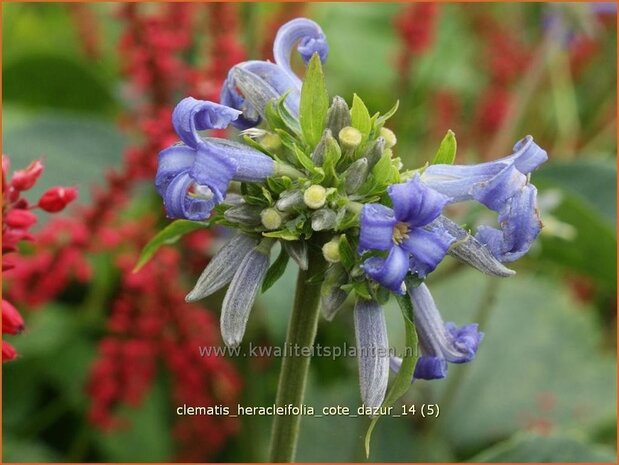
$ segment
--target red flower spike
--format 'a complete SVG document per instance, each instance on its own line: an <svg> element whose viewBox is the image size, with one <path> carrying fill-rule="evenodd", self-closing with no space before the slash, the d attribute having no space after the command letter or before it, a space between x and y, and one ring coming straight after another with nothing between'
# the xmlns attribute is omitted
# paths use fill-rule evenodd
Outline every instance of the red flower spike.
<svg viewBox="0 0 619 465"><path fill-rule="evenodd" d="M2 360L3 362L10 361L15 359L17 355L17 353L14 347L5 341L3 341L2 344Z"/></svg>
<svg viewBox="0 0 619 465"><path fill-rule="evenodd" d="M18 170L13 173L10 184L15 190L22 191L28 190L34 186L44 169L43 163L39 160L37 160L32 162L29 166L22 170Z"/></svg>
<svg viewBox="0 0 619 465"><path fill-rule="evenodd" d="M37 217L33 213L28 210L18 209L12 210L6 215L6 223L10 228L21 229L26 230L32 226L37 222Z"/></svg>
<svg viewBox="0 0 619 465"><path fill-rule="evenodd" d="M23 319L17 310L12 304L7 301L3 299L2 302L2 332L8 334L18 334L24 330L24 321Z"/></svg>
<svg viewBox="0 0 619 465"><path fill-rule="evenodd" d="M53 187L44 193L38 203L38 206L45 211L52 213L58 212L62 210L77 197L77 189L70 187Z"/></svg>

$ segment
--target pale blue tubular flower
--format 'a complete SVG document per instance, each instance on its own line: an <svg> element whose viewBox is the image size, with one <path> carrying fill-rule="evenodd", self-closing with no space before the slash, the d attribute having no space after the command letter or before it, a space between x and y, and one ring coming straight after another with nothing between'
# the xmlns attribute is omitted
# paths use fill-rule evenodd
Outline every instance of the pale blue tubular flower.
<svg viewBox="0 0 619 465"><path fill-rule="evenodd" d="M430 380L446 378L448 363L465 363L473 360L477 352L479 344L483 337L483 333L478 331L478 324L470 324L459 327L450 322L444 323L437 307L427 286L423 283L408 290L413 306L414 317L421 353L416 365L413 378ZM399 371L402 360L394 357L390 361L391 368L395 371Z"/></svg>
<svg viewBox="0 0 619 465"><path fill-rule="evenodd" d="M450 197L450 202L457 202L467 200L474 200L499 213L499 229L484 226L479 228L476 238L488 247L492 254L501 262L511 262L523 256L529 249L532 242L542 229L536 204L537 189L529 183L529 174L547 160L547 153L536 144L530 135L515 144L512 155L495 161L473 165L446 165L438 164L427 167L422 175L423 182L433 189Z"/></svg>
<svg viewBox="0 0 619 465"><path fill-rule="evenodd" d="M370 407L379 407L384 399L389 377L389 351L386 325L383 310L377 302L373 300L358 299L354 309L354 320L357 348L361 396L364 404Z"/></svg>
<svg viewBox="0 0 619 465"><path fill-rule="evenodd" d="M256 108L256 103L250 94L252 90L243 87L239 80L239 74L234 72L239 69L251 74L256 89L267 95L272 94L277 98L287 93L286 106L293 116L298 116L300 96L302 81L292 70L290 57L295 46L306 64L314 53L317 53L324 64L328 54L328 47L324 33L318 24L306 18L297 18L283 25L279 30L274 41L273 52L275 63L255 60L243 62L232 68L222 87L220 99L221 103L242 111L242 115L231 124L243 130L255 126L260 123L264 108Z"/></svg>
<svg viewBox="0 0 619 465"><path fill-rule="evenodd" d="M360 221L359 252L374 251L388 252L386 257L374 256L364 261L363 268L367 275L391 291L403 294L405 290L403 284L405 277L410 270L420 277L424 277L436 268L455 239L445 228L428 226L439 217L444 207L450 199L422 182L419 175L407 182L390 186L387 190L393 204L393 209L380 204L367 204L362 207Z"/></svg>
<svg viewBox="0 0 619 465"><path fill-rule="evenodd" d="M224 129L241 114L238 110L208 101L202 101L189 97L182 100L176 107L173 113L173 125L182 143L167 148L160 152L158 167L155 183L157 190L163 199L167 214L170 218L184 218L192 220L202 220L207 218L214 206L223 201L230 181L235 180L251 182L263 181L274 173L274 163L272 159L261 152L246 146L222 139L200 137L198 131L210 129Z"/></svg>

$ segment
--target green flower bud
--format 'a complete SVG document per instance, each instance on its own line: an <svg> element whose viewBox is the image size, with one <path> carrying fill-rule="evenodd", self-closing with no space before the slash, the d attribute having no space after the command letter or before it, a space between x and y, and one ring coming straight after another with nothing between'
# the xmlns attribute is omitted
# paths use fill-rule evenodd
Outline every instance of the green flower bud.
<svg viewBox="0 0 619 465"><path fill-rule="evenodd" d="M368 161L369 169L373 168L380 159L385 149L385 140L383 137L379 137L364 151L363 155Z"/></svg>
<svg viewBox="0 0 619 465"><path fill-rule="evenodd" d="M270 151L275 151L281 148L281 139L279 135L275 133L268 132L260 139L259 143L266 149Z"/></svg>
<svg viewBox="0 0 619 465"><path fill-rule="evenodd" d="M396 145L397 141L397 138L394 132L387 128L384 127L380 129L380 136L384 138L385 142L386 148L391 148Z"/></svg>
<svg viewBox="0 0 619 465"><path fill-rule="evenodd" d="M296 209L302 208L304 204L304 196L302 192L298 190L294 190L292 191L285 191L280 194L280 197L276 204L277 209L281 211L286 212L292 211Z"/></svg>
<svg viewBox="0 0 619 465"><path fill-rule="evenodd" d="M312 214L311 221L311 226L314 231L321 231L330 229L334 227L336 223L336 213L330 209L325 208L316 211Z"/></svg>
<svg viewBox="0 0 619 465"><path fill-rule="evenodd" d="M280 213L276 210L272 208L268 208L263 210L260 214L261 222L264 227L268 230L274 230L279 229L282 223L282 217Z"/></svg>
<svg viewBox="0 0 619 465"><path fill-rule="evenodd" d="M346 170L343 175L345 180L344 185L346 193L351 194L356 192L363 184L366 180L369 173L369 164L367 158L361 158L352 163Z"/></svg>
<svg viewBox="0 0 619 465"><path fill-rule="evenodd" d="M238 223L242 225L253 226L259 225L261 221L260 213L262 208L256 206L244 205L240 205L227 209L224 213L224 218L231 222Z"/></svg>
<svg viewBox="0 0 619 465"><path fill-rule="evenodd" d="M333 139L331 129L325 129L321 138L311 155L312 160L316 166L322 166L324 162L327 149L328 143L329 138Z"/></svg>
<svg viewBox="0 0 619 465"><path fill-rule="evenodd" d="M348 277L343 267L339 264L335 264L327 269L325 273L325 278L321 287L321 310L324 318L328 321L332 321L338 311L342 306L349 294L340 287L348 282Z"/></svg>
<svg viewBox="0 0 619 465"><path fill-rule="evenodd" d="M331 240L323 245L322 250L323 256L327 262L332 263L339 263L340 261L339 240L339 236Z"/></svg>
<svg viewBox="0 0 619 465"><path fill-rule="evenodd" d="M349 107L344 99L336 95L333 100L332 104L327 113L327 122L326 127L330 129L333 134L339 134L342 128L351 125L351 119Z"/></svg>
<svg viewBox="0 0 619 465"><path fill-rule="evenodd" d="M358 129L348 126L340 130L338 134L338 138L342 147L346 149L352 150L359 146L362 140L362 133Z"/></svg>
<svg viewBox="0 0 619 465"><path fill-rule="evenodd" d="M318 209L322 207L326 203L327 191L323 186L319 185L313 185L306 189L303 195L303 199L306 206L312 209Z"/></svg>

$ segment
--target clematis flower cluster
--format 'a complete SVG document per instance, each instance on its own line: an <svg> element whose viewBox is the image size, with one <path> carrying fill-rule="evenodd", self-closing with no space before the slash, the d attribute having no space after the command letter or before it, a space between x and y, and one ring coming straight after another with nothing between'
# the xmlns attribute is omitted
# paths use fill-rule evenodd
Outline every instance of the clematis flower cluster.
<svg viewBox="0 0 619 465"><path fill-rule="evenodd" d="M185 98L176 106L172 123L181 142L160 152L156 184L169 217L195 221L198 228L219 224L237 231L213 258L186 299L193 302L228 286L221 311L220 328L226 345L240 345L255 297L281 276L290 257L303 269L308 268L308 255L320 247L327 266L321 286L321 311L328 321L333 319L349 297L353 297L361 394L364 403L375 408L384 402L390 367L398 372L403 360L388 357L388 338L382 306L392 296L409 299L421 354L411 379L438 379L446 377L448 364L473 361L483 336L475 323L460 326L443 320L424 280L449 255L489 275L507 277L515 274L503 264L523 257L540 231L541 223L536 206L536 189L530 182L530 175L548 156L529 136L516 143L512 153L495 161L469 166L450 164L455 156L455 141L446 137L440 147L438 161L417 169L406 169L394 152L398 138L385 125L398 108L371 115L361 98L354 94L351 106L339 95L329 103L322 68L330 50L319 24L300 17L282 26L273 42L275 62L247 61L232 67L222 88L220 103ZM482 226L471 232L444 216L445 206L462 201L475 201L497 214L497 226ZM230 125L242 129L239 142L206 136L204 130L225 128ZM296 50L308 67L303 80L293 72L290 55ZM270 255L279 243L280 257L271 265Z"/></svg>

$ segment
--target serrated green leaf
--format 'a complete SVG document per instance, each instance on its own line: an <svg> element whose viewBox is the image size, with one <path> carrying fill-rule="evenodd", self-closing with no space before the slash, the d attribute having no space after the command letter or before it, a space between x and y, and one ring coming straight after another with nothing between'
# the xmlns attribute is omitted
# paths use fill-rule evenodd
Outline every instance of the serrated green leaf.
<svg viewBox="0 0 619 465"><path fill-rule="evenodd" d="M351 114L352 126L360 131L363 135L365 140L369 135L372 127L371 118L368 110L361 98L354 94L353 99L351 110Z"/></svg>
<svg viewBox="0 0 619 465"><path fill-rule="evenodd" d="M408 295L394 295L402 312L405 328L406 349L400 369L387 393L381 408L386 410L390 407L407 392L411 385L412 380L418 356L417 343L417 335L413 318L413 310L412 303ZM367 431L365 438L365 447L366 455L369 459L370 449L370 444L372 433L380 417L380 416L373 418Z"/></svg>
<svg viewBox="0 0 619 465"><path fill-rule="evenodd" d="M352 269L356 263L356 256L354 251L346 235L340 235L339 244L340 259L343 266L348 270Z"/></svg>
<svg viewBox="0 0 619 465"><path fill-rule="evenodd" d="M275 262L270 266L267 272L262 285L262 293L266 292L269 288L279 280L284 273L286 269L289 260L289 256L286 252L284 248L282 247L279 255Z"/></svg>
<svg viewBox="0 0 619 465"><path fill-rule="evenodd" d="M301 91L300 104L300 122L302 133L307 144L313 147L319 142L326 124L326 116L329 104L328 94L319 56L316 52L310 60Z"/></svg>
<svg viewBox="0 0 619 465"><path fill-rule="evenodd" d="M432 164L453 164L455 160L457 148L457 144L456 140L455 135L452 130L448 130L447 133L441 142L440 146L431 163Z"/></svg>
<svg viewBox="0 0 619 465"><path fill-rule="evenodd" d="M180 219L171 223L154 236L145 246L142 250L139 258L132 272L138 272L155 254L163 245L169 245L175 243L184 235L197 230L209 227L211 222L200 222Z"/></svg>

